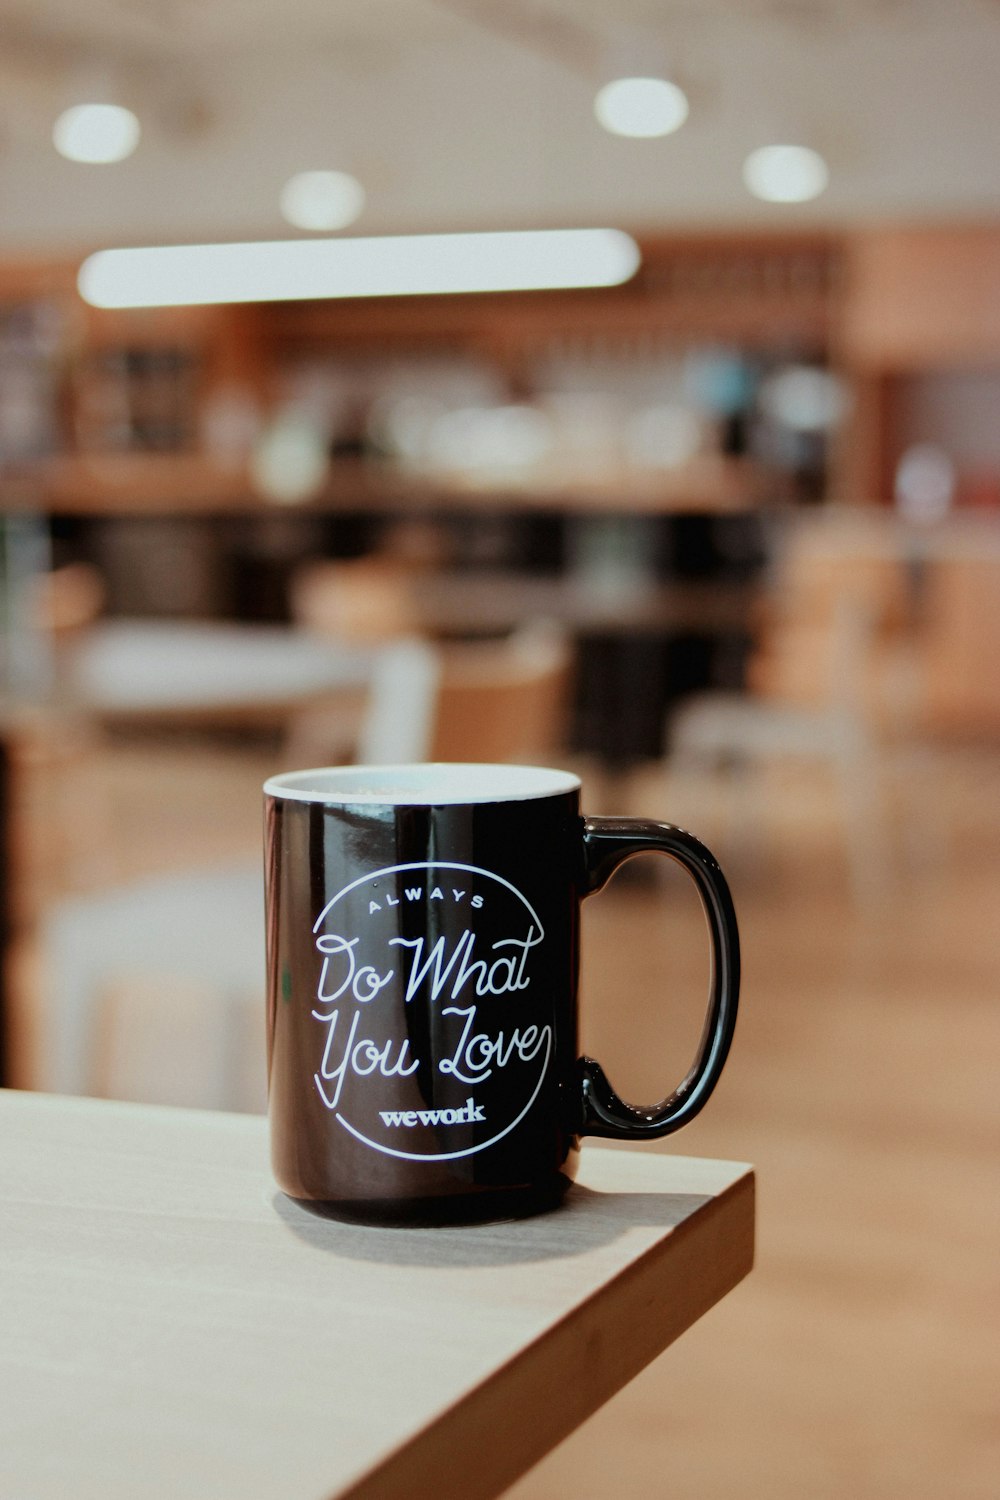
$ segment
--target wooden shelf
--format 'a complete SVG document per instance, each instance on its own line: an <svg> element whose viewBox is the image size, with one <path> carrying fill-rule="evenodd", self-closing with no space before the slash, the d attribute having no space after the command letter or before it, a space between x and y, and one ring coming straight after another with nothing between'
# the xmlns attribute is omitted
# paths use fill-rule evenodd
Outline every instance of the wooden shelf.
<svg viewBox="0 0 1000 1500"><path fill-rule="evenodd" d="M899 380L940 369L1000 367L1000 226L981 224L860 229L848 233L806 232L639 234L643 260L636 277L621 287L487 296L413 297L104 312L85 307L74 288L78 259L0 263L0 303L51 301L63 319L66 396L63 425L66 443L85 440L70 421L75 381L89 358L106 351L188 349L197 366L191 377L199 413L212 393L239 387L269 411L290 369L319 360L350 366L421 356L475 360L492 368L518 400L546 359L638 360L697 347L739 349L750 357L826 359L844 372L854 387L854 415L832 446L827 497L864 502L888 497L896 455L891 436ZM522 486L449 482L373 467L337 466L321 498L299 508L303 513L345 510L507 506L534 509L725 512L773 498L751 465L719 458L662 477L626 472L615 483L569 479ZM79 454L5 475L3 507L52 509L67 514L238 514L279 509L255 497L245 474L196 455L120 454L89 458ZM774 464L771 477L780 488L782 470Z"/></svg>
<svg viewBox="0 0 1000 1500"><path fill-rule="evenodd" d="M56 514L76 515L182 514L242 511L255 505L245 469L225 467L196 454L121 453L101 455L70 455L10 469L6 476L0 508L8 511L29 508Z"/></svg>
<svg viewBox="0 0 1000 1500"><path fill-rule="evenodd" d="M750 461L706 456L672 472L624 471L615 480L553 479L550 483L518 485L498 479L472 483L440 477L409 475L387 464L350 460L335 461L322 495L295 506L276 503L258 495L244 466L224 466L200 454L149 454L70 456L9 470L0 494L0 511L37 510L64 515L154 515L325 514L352 511L411 511L496 509L595 512L625 511L655 515L681 512L726 513L752 507L766 498L766 480Z"/></svg>

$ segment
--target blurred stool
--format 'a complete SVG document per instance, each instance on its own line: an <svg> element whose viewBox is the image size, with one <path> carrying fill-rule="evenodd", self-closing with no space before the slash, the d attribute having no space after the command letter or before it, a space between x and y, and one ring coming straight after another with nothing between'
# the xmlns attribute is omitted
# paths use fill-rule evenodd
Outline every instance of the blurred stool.
<svg viewBox="0 0 1000 1500"><path fill-rule="evenodd" d="M826 766L836 779L839 817L852 887L859 902L881 896L891 874L882 736L900 726L904 714L903 695L895 692L895 658L886 654L887 633L899 620L905 584L901 564L891 555L854 551L803 529L793 540L782 563L772 605L762 622L757 649L750 666L750 692L699 694L678 710L669 726L670 776L684 778L705 770L724 774L730 798L742 817L759 818L762 799L749 783L749 772L769 762L804 761Z"/></svg>
<svg viewBox="0 0 1000 1500"><path fill-rule="evenodd" d="M80 652L85 649L106 603L106 590L102 573L87 563L73 563L34 575L28 592L30 625L43 645L49 678L45 698L34 718L35 732L30 741L30 772L46 785L42 799L47 823L46 842L52 847L48 862L54 867L58 856L58 882L69 889L85 887L108 875L110 804L98 767L104 737L98 720L75 690L75 674Z"/></svg>

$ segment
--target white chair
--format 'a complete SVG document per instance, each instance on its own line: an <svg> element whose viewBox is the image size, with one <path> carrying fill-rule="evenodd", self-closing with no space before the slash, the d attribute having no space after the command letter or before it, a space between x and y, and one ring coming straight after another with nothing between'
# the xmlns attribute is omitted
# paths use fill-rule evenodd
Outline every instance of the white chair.
<svg viewBox="0 0 1000 1500"><path fill-rule="evenodd" d="M261 867L254 864L147 879L109 893L67 899L55 904L39 926L42 981L40 1041L35 1083L40 1089L200 1107L257 1110L264 1105L264 905Z"/></svg>
<svg viewBox="0 0 1000 1500"><path fill-rule="evenodd" d="M439 652L429 643L417 638L408 638L391 643L379 652L371 677L367 707L362 720L355 751L355 759L359 764L382 765L429 760L442 678L442 664Z"/></svg>
<svg viewBox="0 0 1000 1500"><path fill-rule="evenodd" d="M403 638L378 647L371 661L366 687L353 703L338 694L305 706L292 715L282 749L282 763L291 769L353 761L364 764L387 764L425 759L431 732L440 671L438 655L430 644L416 638Z"/></svg>

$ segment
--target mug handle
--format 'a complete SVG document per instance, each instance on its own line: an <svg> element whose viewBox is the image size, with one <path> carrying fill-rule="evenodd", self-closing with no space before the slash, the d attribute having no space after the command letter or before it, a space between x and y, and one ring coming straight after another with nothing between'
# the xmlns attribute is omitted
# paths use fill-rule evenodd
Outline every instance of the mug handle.
<svg viewBox="0 0 1000 1500"><path fill-rule="evenodd" d="M627 818L585 817L583 833L585 876L584 897L602 889L618 866L635 854L660 851L677 861L695 881L707 919L711 938L712 966L708 1011L697 1054L691 1069L675 1090L655 1106L639 1107L619 1099L599 1063L588 1057L580 1058L583 1116L581 1134L621 1140L658 1139L686 1125L702 1109L718 1081L731 1044L736 1020L740 979L739 933L730 889L715 858L701 842L680 828L656 821Z"/></svg>

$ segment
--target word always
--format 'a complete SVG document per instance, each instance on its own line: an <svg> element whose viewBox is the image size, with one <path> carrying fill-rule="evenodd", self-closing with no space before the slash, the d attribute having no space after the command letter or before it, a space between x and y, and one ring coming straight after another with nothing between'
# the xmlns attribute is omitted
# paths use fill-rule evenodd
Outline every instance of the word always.
<svg viewBox="0 0 1000 1500"><path fill-rule="evenodd" d="M422 901L424 886L410 886L405 888L403 893L407 902L412 903ZM427 901L444 901L446 898L444 890L436 884L429 892ZM451 887L451 894L455 902L461 902L469 895L465 890ZM471 895L471 907L477 910L484 906L484 897L479 893ZM387 906L391 908L401 905L399 896L395 898L387 892L382 898ZM382 910L382 906L378 900L372 897L369 901L369 915Z"/></svg>

